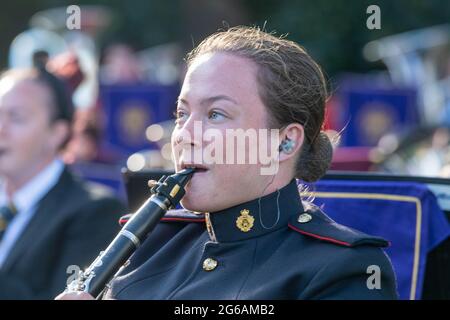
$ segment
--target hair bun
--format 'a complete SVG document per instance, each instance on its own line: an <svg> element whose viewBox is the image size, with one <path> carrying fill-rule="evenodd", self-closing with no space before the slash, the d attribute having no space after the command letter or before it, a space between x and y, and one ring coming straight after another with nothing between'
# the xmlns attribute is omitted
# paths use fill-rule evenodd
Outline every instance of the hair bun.
<svg viewBox="0 0 450 320"><path fill-rule="evenodd" d="M306 182L313 182L319 180L327 171L331 163L333 152L333 147L331 142L327 135L323 132L320 132L310 149L308 144L304 143L297 165L296 178Z"/></svg>

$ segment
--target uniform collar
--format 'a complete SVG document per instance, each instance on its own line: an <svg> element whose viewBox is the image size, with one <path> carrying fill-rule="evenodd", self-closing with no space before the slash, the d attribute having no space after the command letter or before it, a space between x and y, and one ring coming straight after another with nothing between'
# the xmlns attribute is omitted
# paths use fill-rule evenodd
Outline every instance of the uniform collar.
<svg viewBox="0 0 450 320"><path fill-rule="evenodd" d="M205 214L207 229L211 240L215 242L229 242L243 240L260 236L267 234L282 228L287 227L289 218L292 214L297 214L303 211L296 180L294 178L288 185L272 193L260 198L234 206L224 210ZM279 219L277 219L279 206Z"/></svg>
<svg viewBox="0 0 450 320"><path fill-rule="evenodd" d="M31 209L34 206L41 200L58 181L64 169L64 164L61 159L55 159L17 191L13 194L12 202L19 212ZM6 186L2 185L0 188L0 204L5 204L8 200L5 189Z"/></svg>

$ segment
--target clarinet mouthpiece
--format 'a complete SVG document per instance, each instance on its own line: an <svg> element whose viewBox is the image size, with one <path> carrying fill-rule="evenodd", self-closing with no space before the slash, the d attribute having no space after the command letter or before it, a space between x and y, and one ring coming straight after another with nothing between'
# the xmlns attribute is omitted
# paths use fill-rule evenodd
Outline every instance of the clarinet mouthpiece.
<svg viewBox="0 0 450 320"><path fill-rule="evenodd" d="M181 186L186 186L187 182L191 179L196 169L194 168L187 168L182 170L176 174L176 178Z"/></svg>

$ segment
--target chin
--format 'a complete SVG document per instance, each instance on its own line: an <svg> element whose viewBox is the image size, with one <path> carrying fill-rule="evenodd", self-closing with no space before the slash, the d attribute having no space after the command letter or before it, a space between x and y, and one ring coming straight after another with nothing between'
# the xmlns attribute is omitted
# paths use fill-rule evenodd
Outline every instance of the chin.
<svg viewBox="0 0 450 320"><path fill-rule="evenodd" d="M201 213L215 211L210 200L209 201L205 199L205 200L201 198L193 199L191 202L191 198L189 196L185 196L181 201L180 203L184 209L195 212L199 212Z"/></svg>
<svg viewBox="0 0 450 320"><path fill-rule="evenodd" d="M180 203L184 209L185 208L186 210L198 212L204 212L204 206L202 205L202 201L196 201L187 195L180 201Z"/></svg>

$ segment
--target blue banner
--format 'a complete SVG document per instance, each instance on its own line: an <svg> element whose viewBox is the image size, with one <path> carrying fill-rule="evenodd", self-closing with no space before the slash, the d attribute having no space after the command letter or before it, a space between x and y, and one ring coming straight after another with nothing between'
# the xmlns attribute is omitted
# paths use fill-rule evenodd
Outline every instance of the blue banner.
<svg viewBox="0 0 450 320"><path fill-rule="evenodd" d="M120 154L126 157L133 153L146 149L153 149L157 147L151 144L146 138L145 133L146 129L149 125L171 119L172 114L175 109L176 98L179 92L179 86L145 85L111 85L111 86L101 86L101 102L105 116L105 135L102 146L108 152L116 154Z"/></svg>
<svg viewBox="0 0 450 320"><path fill-rule="evenodd" d="M421 295L425 271L427 253L448 237L450 233L450 227L445 215L438 205L436 198L426 186L419 183L405 182L389 182L330 180L322 180L308 187L315 197L313 202L320 207L333 219L339 223L359 230L372 235L380 236L391 242L391 246L385 250L392 262L397 277L399 294L401 299L420 299Z"/></svg>
<svg viewBox="0 0 450 320"><path fill-rule="evenodd" d="M419 117L416 99L416 91L408 88L400 88L392 87L386 84L382 85L371 82L357 81L357 79L345 80L340 87L337 95L339 99L338 110L332 111L333 115L339 118L332 121L337 127L338 131L344 128L342 135L341 142L343 146L375 146L383 135L390 132L402 133L414 128L419 124Z"/></svg>

